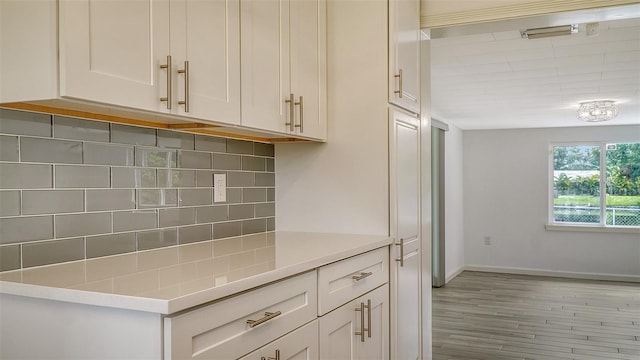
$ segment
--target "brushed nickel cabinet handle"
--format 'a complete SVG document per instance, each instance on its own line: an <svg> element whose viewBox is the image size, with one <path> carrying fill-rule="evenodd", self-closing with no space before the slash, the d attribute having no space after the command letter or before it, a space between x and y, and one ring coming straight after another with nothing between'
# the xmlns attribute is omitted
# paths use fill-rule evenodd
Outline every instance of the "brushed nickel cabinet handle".
<svg viewBox="0 0 640 360"><path fill-rule="evenodd" d="M365 308L367 308L368 314L368 325L366 329L369 338L371 338L372 337L371 332L372 326L371 322L372 318L372 306L371 301L369 298L367 301L367 305L365 305Z"/></svg>
<svg viewBox="0 0 640 360"><path fill-rule="evenodd" d="M294 131L295 113L295 108L294 110L295 103L294 98L294 94L291 93L288 99L285 100L285 103L289 104L289 122L286 122L285 125L289 126L289 130L292 132Z"/></svg>
<svg viewBox="0 0 640 360"><path fill-rule="evenodd" d="M372 273L374 272L360 272L360 274L358 275L353 275L352 278L356 282L364 279L374 274Z"/></svg>
<svg viewBox="0 0 640 360"><path fill-rule="evenodd" d="M355 308L355 312L360 312L360 326L361 330L355 332L355 335L359 335L360 336L360 340L361 342L365 342L365 334L366 330L364 324L365 326L365 307L364 302L360 302L360 307Z"/></svg>
<svg viewBox="0 0 640 360"><path fill-rule="evenodd" d="M399 246L400 250L399 249L400 254L399 258L395 259L395 261L400 262L400 266L403 267L404 265L404 239L400 239L400 243L394 245Z"/></svg>
<svg viewBox="0 0 640 360"><path fill-rule="evenodd" d="M172 82L171 69L172 65L171 56L167 54L166 64L160 65L160 69L166 69L166 93L167 93L166 97L160 97L160 102L167 102L167 109L171 109L172 105L172 98L171 94L172 88Z"/></svg>
<svg viewBox="0 0 640 360"><path fill-rule="evenodd" d="M302 133L304 132L303 123L304 125L303 114L303 96L299 96L299 101L294 104L300 106L300 112L299 110L300 118L300 123L294 126L297 127L300 129L300 133Z"/></svg>
<svg viewBox="0 0 640 360"><path fill-rule="evenodd" d="M183 101L178 101L179 106L180 105L184 105L185 112L189 112L189 61L184 61L184 69L181 69L177 70L178 74L184 74L185 78L184 82L185 100Z"/></svg>
<svg viewBox="0 0 640 360"><path fill-rule="evenodd" d="M250 326L248 327L252 328L259 325L271 320L281 315L281 311L278 311L274 312L265 312L265 316L264 317L257 320L247 320L246 323Z"/></svg>
<svg viewBox="0 0 640 360"><path fill-rule="evenodd" d="M403 98L403 90L402 92L403 84L403 73L402 69L399 69L399 73L393 76L396 78L398 78L398 81L399 89L394 91L394 93L398 94L399 99L400 98Z"/></svg>
<svg viewBox="0 0 640 360"><path fill-rule="evenodd" d="M280 360L280 350L278 349L276 349L275 353L275 357L261 357L261 360Z"/></svg>

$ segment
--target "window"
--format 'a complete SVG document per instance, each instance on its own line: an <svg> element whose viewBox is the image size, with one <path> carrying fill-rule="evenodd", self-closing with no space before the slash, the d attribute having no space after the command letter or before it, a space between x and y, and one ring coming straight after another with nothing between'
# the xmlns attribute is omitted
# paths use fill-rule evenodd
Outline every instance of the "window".
<svg viewBox="0 0 640 360"><path fill-rule="evenodd" d="M552 145L551 157L552 169L552 201L550 218L552 224L640 227L640 143L586 143L588 144Z"/></svg>

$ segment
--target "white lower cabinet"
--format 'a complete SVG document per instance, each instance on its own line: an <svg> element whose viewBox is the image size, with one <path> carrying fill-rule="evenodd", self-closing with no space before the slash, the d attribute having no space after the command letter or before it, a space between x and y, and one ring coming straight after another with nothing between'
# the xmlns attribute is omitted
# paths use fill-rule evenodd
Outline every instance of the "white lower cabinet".
<svg viewBox="0 0 640 360"><path fill-rule="evenodd" d="M318 320L314 321L271 343L241 358L240 360L315 360L319 359L318 354Z"/></svg>
<svg viewBox="0 0 640 360"><path fill-rule="evenodd" d="M378 359L389 359L388 337L389 319L388 285L384 285L346 304L323 316L319 320L320 359L342 360L351 359L373 360Z"/></svg>

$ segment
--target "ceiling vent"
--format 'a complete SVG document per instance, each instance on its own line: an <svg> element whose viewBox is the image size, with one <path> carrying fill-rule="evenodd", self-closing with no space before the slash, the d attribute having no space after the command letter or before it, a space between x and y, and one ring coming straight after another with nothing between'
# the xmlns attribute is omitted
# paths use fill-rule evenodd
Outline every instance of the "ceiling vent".
<svg viewBox="0 0 640 360"><path fill-rule="evenodd" d="M573 24L571 25L566 25L550 27L537 28L522 30L520 31L522 38L533 39L551 37L562 36L576 34L578 31L578 24Z"/></svg>

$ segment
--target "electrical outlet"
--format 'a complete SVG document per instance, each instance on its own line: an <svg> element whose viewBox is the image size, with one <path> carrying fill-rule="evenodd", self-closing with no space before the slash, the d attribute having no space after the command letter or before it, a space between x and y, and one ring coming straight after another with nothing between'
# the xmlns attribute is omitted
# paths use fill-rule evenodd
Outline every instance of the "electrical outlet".
<svg viewBox="0 0 640 360"><path fill-rule="evenodd" d="M488 246L492 245L492 240L490 236L484 236L483 241L484 239L484 244Z"/></svg>
<svg viewBox="0 0 640 360"><path fill-rule="evenodd" d="M226 174L214 174L214 203L221 202L225 202L226 200Z"/></svg>

